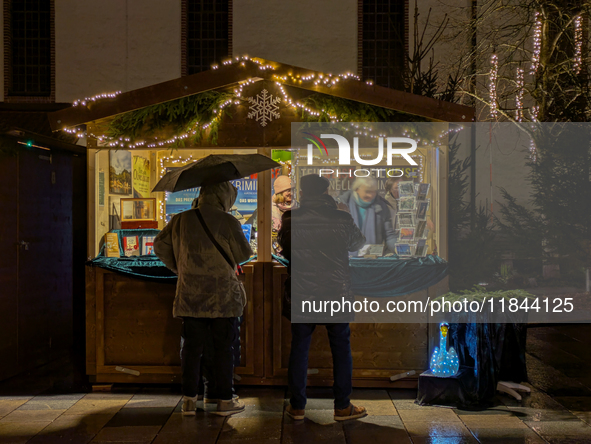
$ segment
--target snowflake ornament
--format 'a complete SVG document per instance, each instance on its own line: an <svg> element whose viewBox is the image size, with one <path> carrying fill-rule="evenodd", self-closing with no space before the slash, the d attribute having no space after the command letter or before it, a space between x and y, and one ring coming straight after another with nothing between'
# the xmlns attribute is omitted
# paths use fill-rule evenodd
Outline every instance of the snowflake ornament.
<svg viewBox="0 0 591 444"><path fill-rule="evenodd" d="M260 123L264 127L274 119L278 119L280 116L278 103L281 101L281 97L273 97L265 88L255 97L249 97L248 100L250 104L248 118L254 119Z"/></svg>

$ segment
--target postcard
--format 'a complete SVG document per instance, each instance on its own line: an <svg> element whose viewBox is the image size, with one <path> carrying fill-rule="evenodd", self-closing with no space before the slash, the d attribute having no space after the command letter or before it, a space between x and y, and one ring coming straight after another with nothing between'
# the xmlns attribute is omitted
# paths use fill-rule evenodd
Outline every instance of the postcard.
<svg viewBox="0 0 591 444"><path fill-rule="evenodd" d="M415 234L415 238L420 239L425 238L428 231L426 227L427 227L427 225L426 221L419 221L416 227Z"/></svg>
<svg viewBox="0 0 591 444"><path fill-rule="evenodd" d="M421 201L426 199L428 193L430 188L430 184L426 183L420 183L418 189L417 196L417 200Z"/></svg>
<svg viewBox="0 0 591 444"><path fill-rule="evenodd" d="M427 212L429 208L430 202L429 198L428 200L418 201L417 204L417 220L420 221L426 221L427 217Z"/></svg>
<svg viewBox="0 0 591 444"><path fill-rule="evenodd" d="M412 256L412 248L410 244L406 243L398 243L395 245L396 253L399 257L408 257Z"/></svg>
<svg viewBox="0 0 591 444"><path fill-rule="evenodd" d="M407 228L400 228L400 232L399 237L400 240L413 240L414 238L415 232L415 228L409 227Z"/></svg>
<svg viewBox="0 0 591 444"><path fill-rule="evenodd" d="M415 251L415 256L421 257L425 257L427 253L428 246L426 245L418 245Z"/></svg>
<svg viewBox="0 0 591 444"><path fill-rule="evenodd" d="M415 210L416 198L413 196L404 196L399 199L399 211L411 211Z"/></svg>
<svg viewBox="0 0 591 444"><path fill-rule="evenodd" d="M140 254L139 247L138 236L124 236L123 240L124 252L125 256L129 257L132 256L139 256Z"/></svg>
<svg viewBox="0 0 591 444"><path fill-rule="evenodd" d="M398 212L397 216L398 220L398 227L413 227L415 226L414 213L410 212Z"/></svg>
<svg viewBox="0 0 591 444"><path fill-rule="evenodd" d="M383 244L366 244L359 250L358 255L359 256L373 256L382 257L384 254L385 249L385 245Z"/></svg>
<svg viewBox="0 0 591 444"><path fill-rule="evenodd" d="M153 247L155 236L142 236L142 255L149 255L154 254L154 249Z"/></svg>
<svg viewBox="0 0 591 444"><path fill-rule="evenodd" d="M410 181L405 181L403 182L399 182L398 187L399 185L399 192L400 196L409 196L413 195L414 197L414 182Z"/></svg>

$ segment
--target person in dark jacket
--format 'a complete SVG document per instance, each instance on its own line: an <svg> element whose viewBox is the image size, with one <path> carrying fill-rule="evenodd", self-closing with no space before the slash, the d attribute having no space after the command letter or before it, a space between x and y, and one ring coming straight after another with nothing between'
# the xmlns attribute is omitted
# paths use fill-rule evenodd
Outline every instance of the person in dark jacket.
<svg viewBox="0 0 591 444"><path fill-rule="evenodd" d="M377 194L378 188L376 179L372 177L360 177L355 180L351 190L346 192L337 198L337 202L347 205L355 223L359 227L366 238L367 244L382 244L385 242L387 247L390 252L395 252L395 245L397 240L397 236L394 230L392 219L392 215L393 209L386 200Z"/></svg>
<svg viewBox="0 0 591 444"><path fill-rule="evenodd" d="M286 413L292 418L300 421L305 415L308 355L312 334L319 319L317 313L307 313L299 309L305 301L321 303L325 301L354 301L350 283L348 252L357 250L365 244L365 238L348 213L337 209L337 203L327 194L329 183L327 179L314 175L301 177L301 207L284 213L278 240L284 255L290 262L291 293L293 304L292 339L288 373L289 388L292 394ZM353 406L349 400L352 390L352 358L350 344L350 313L343 313L330 318L330 324L325 321L332 313L323 313L324 319L323 323L327 328L333 360L335 420L340 421L360 418L367 415L365 408Z"/></svg>

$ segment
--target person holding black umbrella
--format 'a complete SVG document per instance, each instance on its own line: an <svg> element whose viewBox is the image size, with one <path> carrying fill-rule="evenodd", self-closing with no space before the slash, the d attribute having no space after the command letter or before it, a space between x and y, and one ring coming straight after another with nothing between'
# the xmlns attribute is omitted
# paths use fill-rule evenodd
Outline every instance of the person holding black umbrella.
<svg viewBox="0 0 591 444"><path fill-rule="evenodd" d="M214 413L225 416L244 411L244 404L233 396L232 388L234 367L232 346L235 340L237 319L243 314L246 297L243 287L237 276L237 265L249 259L253 252L243 233L239 222L228 212L236 200L238 190L229 182L201 186L197 208L175 215L155 239L154 248L156 254L169 269L178 274L178 279L172 315L183 320L181 360L183 401L182 415L195 415L200 366L205 344L209 337L213 343L214 354L213 358L216 374L216 393L207 393L208 399L217 401L217 409Z"/></svg>

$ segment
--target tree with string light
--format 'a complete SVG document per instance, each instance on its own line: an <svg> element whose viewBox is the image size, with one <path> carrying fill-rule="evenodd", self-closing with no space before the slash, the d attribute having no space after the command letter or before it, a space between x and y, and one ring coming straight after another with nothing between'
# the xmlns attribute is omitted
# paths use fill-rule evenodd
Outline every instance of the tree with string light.
<svg viewBox="0 0 591 444"><path fill-rule="evenodd" d="M480 120L488 120L531 123L519 126L531 137L530 152L526 161L529 168L529 180L532 185L531 210L517 202L508 191L502 189L504 201L501 205L502 220L497 222L525 257L538 257L548 263L560 263L562 272L575 278L583 278L583 270L591 268L591 215L590 148L588 143L581 143L582 138L589 140L587 127L576 123L591 121L591 107L588 36L590 3L559 0L539 1L514 1L488 0L476 5L469 21L458 20L459 14L449 14L455 19L449 26L453 33L445 37L455 42L466 37L455 30L472 29L477 38L472 38L470 49L460 56L459 64L465 67L463 79L459 93L478 107ZM561 122L571 122L576 128L577 140L573 138L573 126L566 127Z"/></svg>

